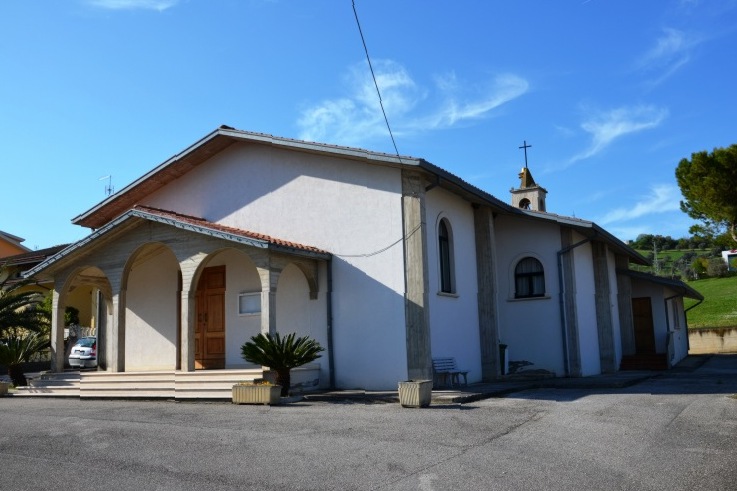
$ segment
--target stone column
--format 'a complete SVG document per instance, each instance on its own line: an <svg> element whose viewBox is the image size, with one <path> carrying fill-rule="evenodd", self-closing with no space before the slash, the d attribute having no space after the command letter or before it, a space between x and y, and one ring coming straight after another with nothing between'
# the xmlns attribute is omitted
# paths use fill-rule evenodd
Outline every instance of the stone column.
<svg viewBox="0 0 737 491"><path fill-rule="evenodd" d="M402 171L402 194L405 274L405 312L407 363L408 379L433 379L432 366L428 303L427 229L425 215L425 192L420 174Z"/></svg>
<svg viewBox="0 0 737 491"><path fill-rule="evenodd" d="M276 318L276 292L278 281L281 271L269 262L268 257L265 265L260 260L256 267L261 280L261 333L266 334L273 334L277 331Z"/></svg>
<svg viewBox="0 0 737 491"><path fill-rule="evenodd" d="M52 358L51 363L52 370L56 372L63 372L66 353L64 347L64 331L65 327L64 322L65 318L64 314L65 306L63 295L59 290L63 281L55 281L54 285L54 289L52 293L52 314L51 325L52 329L51 336L51 354Z"/></svg>
<svg viewBox="0 0 737 491"><path fill-rule="evenodd" d="M478 294L477 300L479 320L479 333L481 357L482 381L488 381L496 379L500 376L501 371L499 355L499 340L497 311L497 291L495 278L496 262L494 243L494 227L492 210L486 207L474 206L474 217Z"/></svg>
<svg viewBox="0 0 737 491"><path fill-rule="evenodd" d="M180 370L190 372L195 370L195 331L196 321L195 317L196 305L196 295L194 291L190 289L190 283L183 283L180 305L180 350L179 354L180 358Z"/></svg>
<svg viewBox="0 0 737 491"><path fill-rule="evenodd" d="M190 255L191 251L187 251L179 261L181 277L180 337L180 370L185 371L195 371L195 333L196 321L195 317L196 307L196 293L197 285L195 281L195 276L203 261L207 258L207 254L201 251Z"/></svg>
<svg viewBox="0 0 737 491"><path fill-rule="evenodd" d="M610 373L617 370L612 313L610 280L607 256L607 246L601 242L592 242L595 295L596 318L599 344L599 350L601 369L602 373Z"/></svg>
<svg viewBox="0 0 737 491"><path fill-rule="evenodd" d="M112 326L110 326L110 335L109 339L112 340L108 366L110 371L115 372L125 372L125 318L126 290L121 288L118 292L112 296L113 315L112 316Z"/></svg>
<svg viewBox="0 0 737 491"><path fill-rule="evenodd" d="M560 292L561 298L562 319L565 336L566 349L568 361L568 376L577 377L582 376L580 345L578 320L577 316L575 270L575 263L574 259L575 249L569 249L573 244L573 233L571 229L561 228L561 242L562 250L567 252L562 252L559 263L560 287L564 290Z"/></svg>

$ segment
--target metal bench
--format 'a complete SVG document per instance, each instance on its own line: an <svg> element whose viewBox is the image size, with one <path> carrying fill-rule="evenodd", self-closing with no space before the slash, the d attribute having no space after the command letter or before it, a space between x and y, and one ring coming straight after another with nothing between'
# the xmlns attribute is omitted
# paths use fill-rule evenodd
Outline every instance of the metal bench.
<svg viewBox="0 0 737 491"><path fill-rule="evenodd" d="M444 357L442 358L436 358L432 359L434 376L434 386L447 386L460 385L460 376L463 376L464 381L463 385L467 385L467 375L469 371L458 369L455 358L451 357ZM442 380L443 384L439 384Z"/></svg>

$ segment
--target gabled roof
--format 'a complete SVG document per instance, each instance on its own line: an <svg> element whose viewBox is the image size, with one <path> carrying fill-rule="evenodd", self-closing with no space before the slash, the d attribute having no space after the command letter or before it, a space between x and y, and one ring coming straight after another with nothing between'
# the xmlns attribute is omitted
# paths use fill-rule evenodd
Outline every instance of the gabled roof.
<svg viewBox="0 0 737 491"><path fill-rule="evenodd" d="M25 239L0 230L0 239L4 240L9 243L21 249L26 251L30 251L30 249L21 244Z"/></svg>
<svg viewBox="0 0 737 491"><path fill-rule="evenodd" d="M180 153L172 157L130 184L72 220L74 224L97 229L138 204L142 199L183 175L235 143L244 143L264 145L309 153L340 157L346 159L388 166L422 169L431 175L430 179L435 180L438 184L475 197L475 200L499 209L507 209L508 205L464 181L458 177L424 160L408 156L401 156L348 147L296 140L260 133L237 130L227 126L222 126L217 129Z"/></svg>
<svg viewBox="0 0 737 491"><path fill-rule="evenodd" d="M589 221L578 218L559 215L547 212L519 209L521 213L532 218L550 221L572 228L588 238L601 240L607 243L609 247L619 253L628 256L635 263L642 265L650 265L650 261L633 249L594 222Z"/></svg>
<svg viewBox="0 0 737 491"><path fill-rule="evenodd" d="M703 301L704 297L697 291L684 282L680 280L663 277L648 273L631 270L627 269L628 270L616 270L619 272L627 275L633 278L639 279L669 287L678 291L685 297Z"/></svg>
<svg viewBox="0 0 737 491"><path fill-rule="evenodd" d="M216 154L237 142L264 145L318 154L339 156L345 158L388 165L418 165L418 160L412 157L404 157L354 148L295 140L266 134L242 131L226 126L221 126L180 153L167 160L138 179L89 210L74 218L72 223L92 228L98 228L136 205L139 201L200 165Z"/></svg>
<svg viewBox="0 0 737 491"><path fill-rule="evenodd" d="M545 213L537 213L515 208L447 171L421 158L395 155L356 148L297 140L270 135L239 130L226 126L221 126L188 148L164 162L143 176L89 210L73 219L73 223L95 229L102 227L135 207L142 199L183 175L235 143L266 145L308 153L340 157L346 159L379 165L420 170L425 172L429 181L428 191L437 186L442 187L473 203L491 207L497 213L516 215L524 214L531 218L555 221L579 229L589 237L592 233L609 244L617 251L628 256L636 263L647 265L648 261L621 241L592 222ZM211 230L217 225L208 222Z"/></svg>
<svg viewBox="0 0 737 491"><path fill-rule="evenodd" d="M10 266L23 265L36 264L55 254L71 244L63 244L60 245L6 257L0 259L0 266Z"/></svg>
<svg viewBox="0 0 737 491"><path fill-rule="evenodd" d="M160 223L189 231L255 247L296 255L306 256L318 259L329 259L332 255L328 252L314 247L275 238L266 235L213 223L201 218L181 214L169 211L138 205L101 227L85 238L62 249L25 273L26 278L34 276L67 257L87 247L129 223L142 220Z"/></svg>

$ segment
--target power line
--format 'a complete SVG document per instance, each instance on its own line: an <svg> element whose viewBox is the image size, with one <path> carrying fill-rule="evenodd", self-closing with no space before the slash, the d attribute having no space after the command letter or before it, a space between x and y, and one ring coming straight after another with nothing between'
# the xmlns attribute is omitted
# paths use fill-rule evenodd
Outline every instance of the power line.
<svg viewBox="0 0 737 491"><path fill-rule="evenodd" d="M352 0L353 9L356 22L372 77L376 90L380 106L396 155L401 164L402 160L398 150L394 136L390 126L383 102L381 94L363 34L355 4L355 0ZM422 222L408 233L387 246L373 252L361 254L332 254L335 256L344 258L371 257L382 253L390 249L396 245L409 238L422 228Z"/></svg>
<svg viewBox="0 0 737 491"><path fill-rule="evenodd" d="M355 0L352 0L352 4L355 18L368 63L373 80L377 93L382 113L397 156L401 164L401 159L393 133L390 126L386 112L384 107L382 98L371 61L365 40L360 23L355 3Z"/></svg>

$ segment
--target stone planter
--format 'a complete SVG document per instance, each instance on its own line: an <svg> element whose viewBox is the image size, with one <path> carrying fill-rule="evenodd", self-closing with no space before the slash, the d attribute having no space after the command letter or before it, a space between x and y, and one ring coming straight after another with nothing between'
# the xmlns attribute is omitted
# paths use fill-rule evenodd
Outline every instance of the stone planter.
<svg viewBox="0 0 737 491"><path fill-rule="evenodd" d="M235 404L266 404L270 405L279 404L280 400L281 389L281 385L243 385L237 384L232 387L232 402Z"/></svg>
<svg viewBox="0 0 737 491"><path fill-rule="evenodd" d="M425 407L430 406L432 389L432 380L412 380L400 382L398 387L400 404L404 407Z"/></svg>
<svg viewBox="0 0 737 491"><path fill-rule="evenodd" d="M6 382L0 382L0 397L5 396L9 393L8 392L10 384Z"/></svg>

